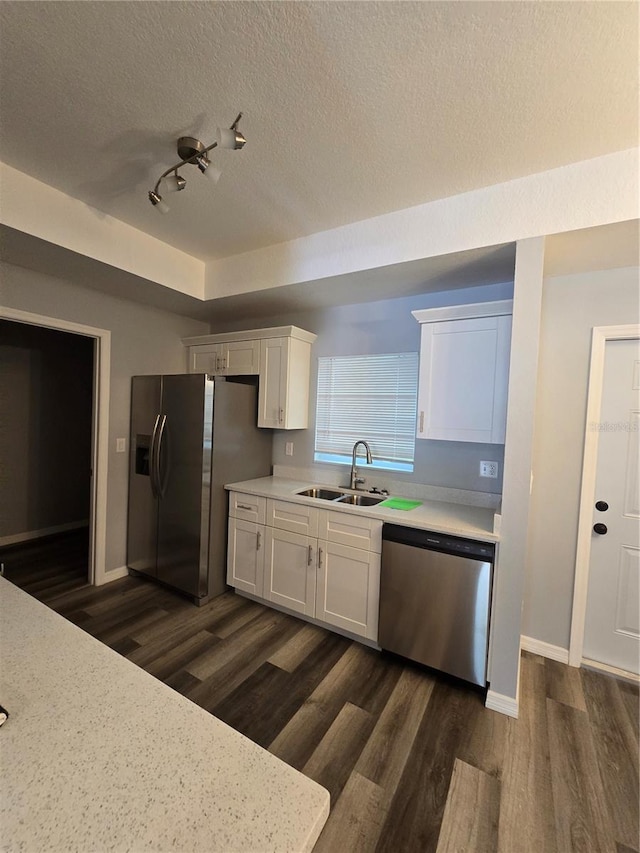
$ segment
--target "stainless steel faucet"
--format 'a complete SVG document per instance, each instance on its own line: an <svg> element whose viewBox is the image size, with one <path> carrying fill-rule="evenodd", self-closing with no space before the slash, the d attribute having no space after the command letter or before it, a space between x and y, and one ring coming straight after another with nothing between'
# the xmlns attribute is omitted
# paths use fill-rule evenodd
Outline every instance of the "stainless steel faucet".
<svg viewBox="0 0 640 853"><path fill-rule="evenodd" d="M350 480L350 489L354 490L358 490L358 484L362 484L365 482L364 478L357 477L356 458L357 449L359 445L363 445L366 451L366 460L368 465L372 464L372 456L370 448L367 442L363 440L357 440L353 446L351 471Z"/></svg>

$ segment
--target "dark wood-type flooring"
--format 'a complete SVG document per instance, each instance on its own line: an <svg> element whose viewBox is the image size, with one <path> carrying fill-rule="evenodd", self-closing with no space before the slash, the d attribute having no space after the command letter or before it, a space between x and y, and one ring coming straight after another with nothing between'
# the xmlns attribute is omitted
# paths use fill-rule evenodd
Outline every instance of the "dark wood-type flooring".
<svg viewBox="0 0 640 853"><path fill-rule="evenodd" d="M358 851L498 853L626 853L639 850L638 783L638 686L524 653L522 660L520 718L515 720L484 708L483 696L473 689L227 592L201 609L176 594L138 578L126 578L96 589L86 585L86 540L72 534L0 551L6 577L76 624L279 757L331 791L331 814L315 850L336 853Z"/></svg>

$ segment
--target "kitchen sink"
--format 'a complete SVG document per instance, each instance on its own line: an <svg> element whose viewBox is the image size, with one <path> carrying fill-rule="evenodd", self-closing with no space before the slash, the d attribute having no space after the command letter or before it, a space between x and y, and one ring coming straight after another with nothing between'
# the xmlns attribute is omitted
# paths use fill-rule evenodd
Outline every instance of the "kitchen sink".
<svg viewBox="0 0 640 853"><path fill-rule="evenodd" d="M297 495L327 500L335 500L344 496L345 492L325 488L315 487L311 487L296 493Z"/></svg>
<svg viewBox="0 0 640 853"><path fill-rule="evenodd" d="M344 503L356 506L374 506L387 498L384 497L376 497L368 495L356 494L347 494L335 501L338 503Z"/></svg>

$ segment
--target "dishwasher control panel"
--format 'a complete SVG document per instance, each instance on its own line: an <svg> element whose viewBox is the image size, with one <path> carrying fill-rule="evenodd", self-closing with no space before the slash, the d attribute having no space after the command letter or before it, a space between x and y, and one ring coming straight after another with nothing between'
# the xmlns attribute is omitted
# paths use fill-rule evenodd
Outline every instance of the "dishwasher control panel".
<svg viewBox="0 0 640 853"><path fill-rule="evenodd" d="M495 545L490 543L409 527L384 523L382 536L383 540L392 541L406 544L411 546L493 562L495 554Z"/></svg>

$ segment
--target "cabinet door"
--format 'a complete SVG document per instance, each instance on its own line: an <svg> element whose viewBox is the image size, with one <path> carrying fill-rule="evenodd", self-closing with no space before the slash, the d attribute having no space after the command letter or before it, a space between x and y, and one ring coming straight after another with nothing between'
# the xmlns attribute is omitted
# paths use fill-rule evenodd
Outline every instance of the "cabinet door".
<svg viewBox="0 0 640 853"><path fill-rule="evenodd" d="M266 528L265 541L265 564L263 598L296 612L313 617L315 611L316 577L316 561L317 539L273 528Z"/></svg>
<svg viewBox="0 0 640 853"><path fill-rule="evenodd" d="M249 340L247 341L232 341L221 344L221 360L220 365L222 375L255 375L259 374L260 350L260 340Z"/></svg>
<svg viewBox="0 0 640 853"><path fill-rule="evenodd" d="M189 348L189 371L193 373L205 373L213 375L219 375L222 371L222 344L210 344L208 345L194 346Z"/></svg>
<svg viewBox="0 0 640 853"><path fill-rule="evenodd" d="M420 372L418 402L418 438L490 443L504 443L505 433L511 325L511 315L422 324L421 333Z"/></svg>
<svg viewBox="0 0 640 853"><path fill-rule="evenodd" d="M295 338L286 337L262 339L261 343L259 380L258 427L286 429L306 429L308 425L309 391L309 382L311 347L309 343Z"/></svg>
<svg viewBox="0 0 640 853"><path fill-rule="evenodd" d="M353 548L319 539L318 546L318 561L316 595L316 618L360 636L377 641L380 569L380 554Z"/></svg>
<svg viewBox="0 0 640 853"><path fill-rule="evenodd" d="M263 593L265 538L265 526L235 518L229 518L228 532L227 583L237 589L262 597Z"/></svg>
<svg viewBox="0 0 640 853"><path fill-rule="evenodd" d="M261 340L259 393L258 412L258 427L285 428L285 411L287 403L287 387L288 345L289 338L270 338Z"/></svg>

